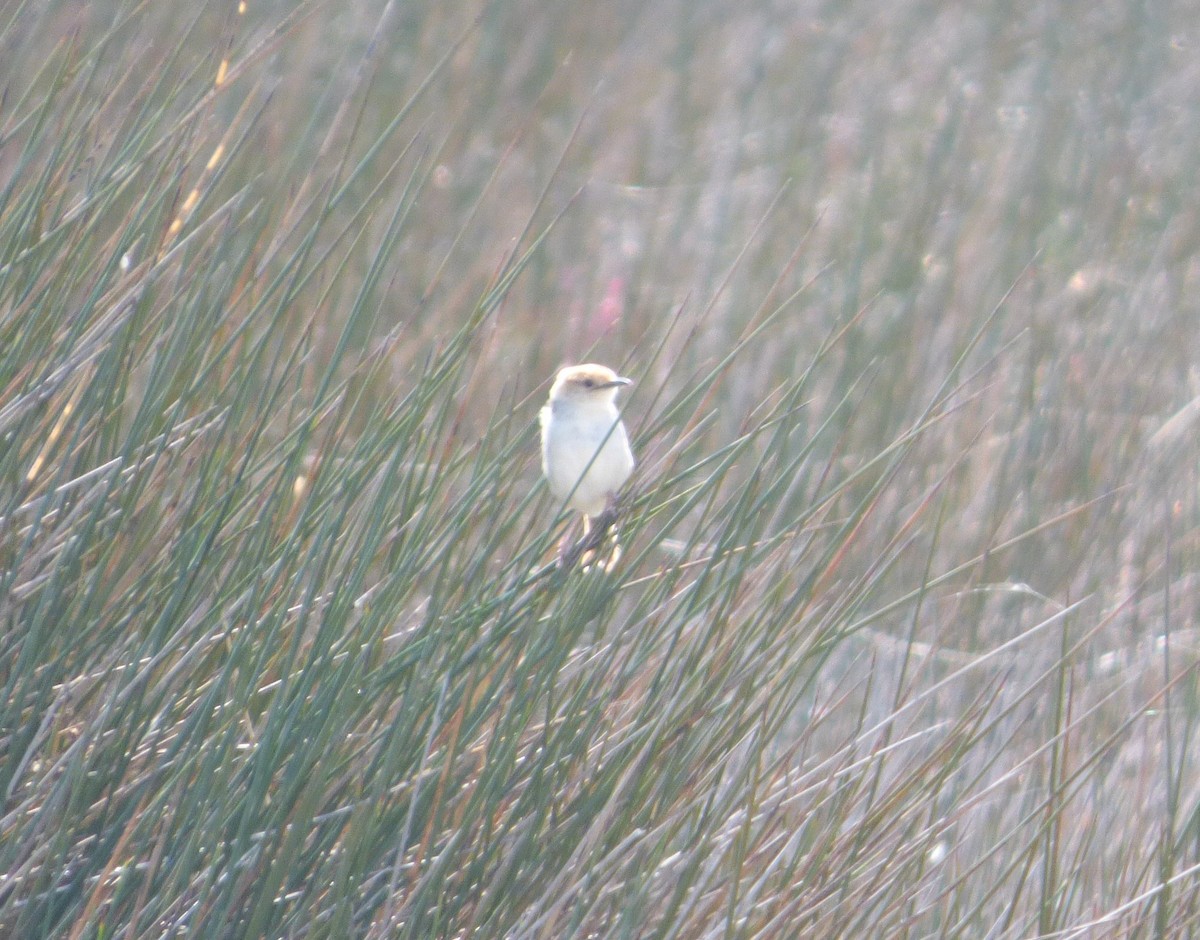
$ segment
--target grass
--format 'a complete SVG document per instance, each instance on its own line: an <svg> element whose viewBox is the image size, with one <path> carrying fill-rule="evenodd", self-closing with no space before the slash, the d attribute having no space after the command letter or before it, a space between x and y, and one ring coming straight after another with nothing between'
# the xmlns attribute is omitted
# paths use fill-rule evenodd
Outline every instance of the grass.
<svg viewBox="0 0 1200 940"><path fill-rule="evenodd" d="M768 6L496 3L480 5L14 5L0 17L4 93L0 124L0 933L22 937L1184 937L1197 929L1197 491L1194 106L1198 83L1185 19L1096 9L1081 17L917 4L783 12ZM538 478L535 414L560 363L603 360L638 380L624 404L640 465L624 501L621 566L609 575L554 567L564 517Z"/></svg>

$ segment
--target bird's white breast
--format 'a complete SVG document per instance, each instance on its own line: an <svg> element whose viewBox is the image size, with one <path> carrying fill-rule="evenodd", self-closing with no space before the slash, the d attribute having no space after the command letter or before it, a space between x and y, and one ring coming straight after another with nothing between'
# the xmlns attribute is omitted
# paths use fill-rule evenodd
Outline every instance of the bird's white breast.
<svg viewBox="0 0 1200 940"><path fill-rule="evenodd" d="M614 494L631 474L634 464L625 429L615 404L579 403L554 401L543 407L540 416L543 451L543 469L552 493L560 500L569 499L570 506L589 515L597 515L603 511L610 496Z"/></svg>

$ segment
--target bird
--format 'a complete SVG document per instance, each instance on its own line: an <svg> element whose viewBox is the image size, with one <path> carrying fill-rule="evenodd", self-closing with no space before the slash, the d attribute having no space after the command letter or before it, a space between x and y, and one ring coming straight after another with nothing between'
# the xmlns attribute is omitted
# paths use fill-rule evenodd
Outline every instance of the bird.
<svg viewBox="0 0 1200 940"><path fill-rule="evenodd" d="M616 403L617 391L634 383L604 365L587 363L562 368L557 372L546 403L540 413L543 472L553 496L583 514L584 543L592 533L592 520L613 508L615 495L631 474L635 465L626 430ZM608 571L621 556L614 534L613 554L601 567ZM566 564L565 538L560 548L559 564ZM584 553L585 568L594 553L590 547Z"/></svg>

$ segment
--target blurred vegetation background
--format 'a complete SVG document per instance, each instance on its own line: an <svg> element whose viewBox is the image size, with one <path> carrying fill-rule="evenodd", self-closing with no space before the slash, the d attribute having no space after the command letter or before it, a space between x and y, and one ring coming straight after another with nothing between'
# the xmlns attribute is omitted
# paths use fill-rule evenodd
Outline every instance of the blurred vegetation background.
<svg viewBox="0 0 1200 940"><path fill-rule="evenodd" d="M0 6L0 934L15 937L396 937L1191 936L1200 916L1200 801L1196 747L1200 536L1200 263L1200 23L1194 4L635 2L43 2ZM621 519L626 558L611 575L555 569L555 547L567 520L540 483L535 415L558 366L593 359L638 380L623 404L640 461Z"/></svg>

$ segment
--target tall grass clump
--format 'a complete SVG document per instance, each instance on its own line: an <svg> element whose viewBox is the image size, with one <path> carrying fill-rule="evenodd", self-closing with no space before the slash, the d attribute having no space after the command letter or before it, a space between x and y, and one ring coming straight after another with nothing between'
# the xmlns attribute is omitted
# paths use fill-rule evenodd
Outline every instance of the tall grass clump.
<svg viewBox="0 0 1200 940"><path fill-rule="evenodd" d="M1090 8L1080 17L919 4L784 11L765 4L390 4L21 5L0 19L0 714L0 935L16 937L398 937L1189 936L1197 908L1197 373L1195 148L1198 68L1177 56L1190 26ZM567 519L539 481L534 418L556 366L603 360L638 381L624 408L640 465L621 501L622 563L610 574L554 564Z"/></svg>

